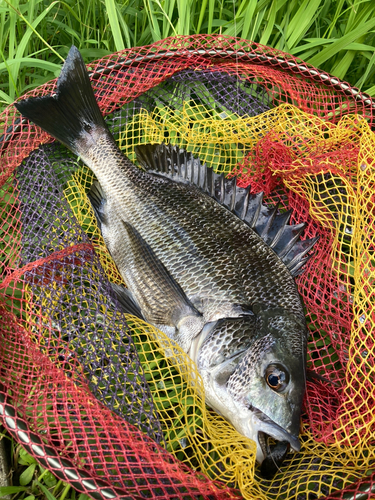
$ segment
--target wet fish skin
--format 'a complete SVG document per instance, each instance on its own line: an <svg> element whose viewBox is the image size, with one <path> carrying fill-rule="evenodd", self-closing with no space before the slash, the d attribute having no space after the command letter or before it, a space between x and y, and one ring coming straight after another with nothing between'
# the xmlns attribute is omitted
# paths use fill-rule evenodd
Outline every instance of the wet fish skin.
<svg viewBox="0 0 375 500"><path fill-rule="evenodd" d="M261 464L265 457L265 453L260 444L259 433L263 432L281 441L288 441L296 452L300 449L298 438L300 423L300 410L304 392L304 351L302 355L296 355L288 343L285 331L301 332L301 325L292 318L281 316L274 316L270 312L270 317L261 321L255 316L219 320L198 350L197 365L203 380L208 404L228 419L241 434L251 437L257 444L257 460ZM267 383L264 374L269 366L281 367L288 374L289 382L284 390L276 393ZM298 374L302 375L302 381L297 378Z"/></svg>
<svg viewBox="0 0 375 500"><path fill-rule="evenodd" d="M140 170L121 153L106 126L98 108L79 52L72 48L58 82L57 95L17 102L16 106L22 114L46 130L81 157L98 178L102 191L96 210L105 242L132 295L133 305L137 304L146 320L163 330L197 361L198 368L203 378L208 403L230 421L240 432L257 442L257 459L261 463L267 454L259 439L260 433L265 433L282 442L288 441L294 450L299 450L298 434L300 413L305 384L305 369L307 329L302 304L292 276L286 265L258 234L237 215L186 179L172 179L165 173ZM230 198L230 187L220 180L227 192L221 198Z"/></svg>

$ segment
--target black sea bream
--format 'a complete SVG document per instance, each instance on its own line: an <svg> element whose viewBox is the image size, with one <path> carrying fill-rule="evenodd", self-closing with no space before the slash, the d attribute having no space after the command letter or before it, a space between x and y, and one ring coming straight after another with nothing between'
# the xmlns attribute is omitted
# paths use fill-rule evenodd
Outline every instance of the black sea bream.
<svg viewBox="0 0 375 500"><path fill-rule="evenodd" d="M288 226L290 213L280 214L263 206L261 195L250 195L248 189L238 187L235 180L216 174L189 153L169 145L142 145L135 150L142 169L135 166L119 149L107 128L96 102L84 64L78 50L72 46L58 81L56 93L52 96L32 98L15 104L18 110L77 154L94 173L99 181L92 188L90 195L105 242L128 288L123 297L131 310L170 336L194 360L203 379L207 404L229 420L238 431L257 442L257 459L266 475L272 474L284 458L289 448L298 451L301 406L304 393L307 331L303 308L293 277L300 271L315 240L298 241L304 225ZM268 443L269 435L278 442L273 448Z"/></svg>

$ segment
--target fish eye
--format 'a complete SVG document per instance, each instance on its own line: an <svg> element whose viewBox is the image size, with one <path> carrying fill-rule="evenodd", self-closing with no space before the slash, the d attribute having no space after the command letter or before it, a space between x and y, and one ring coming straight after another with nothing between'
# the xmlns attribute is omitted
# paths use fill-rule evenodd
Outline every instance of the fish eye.
<svg viewBox="0 0 375 500"><path fill-rule="evenodd" d="M285 389L289 382L289 374L283 366L275 364L272 364L267 367L265 374L265 380L269 387L275 391L279 392Z"/></svg>

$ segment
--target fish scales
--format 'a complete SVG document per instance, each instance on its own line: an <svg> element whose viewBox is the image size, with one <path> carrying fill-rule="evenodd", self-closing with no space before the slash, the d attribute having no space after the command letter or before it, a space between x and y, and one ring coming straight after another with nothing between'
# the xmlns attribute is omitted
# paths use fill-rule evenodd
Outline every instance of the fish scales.
<svg viewBox="0 0 375 500"><path fill-rule="evenodd" d="M316 239L297 242L304 225L287 226L290 214L279 214L262 206L262 197L250 195L248 189L237 187L235 179L227 180L211 171L190 154L171 146L157 145L139 145L136 154L144 170L137 167L121 153L106 126L96 102L84 64L77 49L72 47L58 81L56 94L17 102L16 107L21 113L55 137L81 157L100 181L92 186L89 196L106 244L128 288L113 287L126 313L137 314L162 330L183 348L196 363L203 380L207 403L231 422L239 432L255 441L257 445L256 457L265 475L272 475L282 463L290 447L297 452L301 448L298 438L302 400L305 388L305 371L307 330L302 303L292 276L300 272ZM269 436L278 441L273 449L269 444Z"/></svg>
<svg viewBox="0 0 375 500"><path fill-rule="evenodd" d="M240 304L249 307L256 302L266 303L268 307L285 307L301 316L301 301L290 273L271 248L266 245L260 237L233 214L193 186L175 182L143 171L131 164L123 155L119 156L117 146L111 141L104 141L90 151L90 155L86 161L97 176L106 197L111 219L121 235L122 220L126 220L136 227L143 238L151 245L158 257L181 286L190 300L208 298L210 305L196 307L209 319L224 317L220 312L220 303ZM108 246L117 263L126 263L126 257L115 252L118 247L109 234ZM127 247L123 245L120 249L125 253ZM282 281L283 287L278 286Z"/></svg>

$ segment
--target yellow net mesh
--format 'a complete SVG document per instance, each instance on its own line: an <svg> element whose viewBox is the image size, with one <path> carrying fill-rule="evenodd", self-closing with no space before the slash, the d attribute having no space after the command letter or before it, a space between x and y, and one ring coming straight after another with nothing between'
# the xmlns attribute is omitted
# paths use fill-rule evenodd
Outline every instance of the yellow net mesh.
<svg viewBox="0 0 375 500"><path fill-rule="evenodd" d="M321 235L320 246L315 258L298 283L305 301L311 334L309 346L309 365L334 383L327 390L338 397L331 399L314 384L310 384L307 391L306 412L302 425L303 451L288 458L274 480L266 481L259 476L255 462L255 446L252 441L240 435L224 419L205 407L202 382L193 362L161 332L134 317L128 316L129 326L153 396L168 450L193 469L199 469L210 477L238 487L245 499L274 498L310 498L311 484L317 498L371 473L374 468L374 355L374 242L373 219L375 199L375 137L365 120L357 116L347 116L335 125L306 113L291 105L284 104L254 117L224 113L186 102L180 112L161 105L151 113L143 109L119 132L118 141L122 151L134 160L134 146L143 143L161 143L168 134L171 142L194 152L217 171L238 172L242 182L255 181L255 190L269 179L282 180L289 193L289 201L300 208L299 217L310 217L310 228L318 228ZM93 181L93 174L81 164L63 192L79 223L91 239L110 281L118 283L122 280L106 248L86 194ZM256 151L258 156L245 152Z"/></svg>

